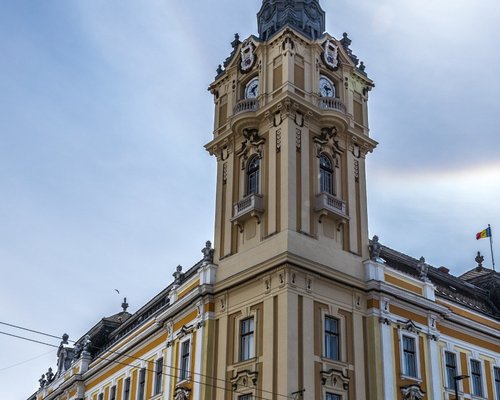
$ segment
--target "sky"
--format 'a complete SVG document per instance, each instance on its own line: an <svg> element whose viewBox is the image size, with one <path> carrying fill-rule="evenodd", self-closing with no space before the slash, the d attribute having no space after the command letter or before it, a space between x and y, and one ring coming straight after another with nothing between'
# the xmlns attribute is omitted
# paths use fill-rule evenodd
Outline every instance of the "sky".
<svg viewBox="0 0 500 400"><path fill-rule="evenodd" d="M133 313L172 281L172 274L179 263L187 269L200 259L205 240L213 238L215 162L202 146L210 140L213 126L213 99L207 90L218 65L229 55L234 32L245 38L257 32L256 17L262 0L141 0L48 0L42 1L2 0L0 8L0 321L60 336L65 333L76 340L102 318L118 312L124 295ZM417 258L423 255L432 266L447 266L456 276L473 267L477 250L485 254L485 266L492 267L488 240L475 241L475 234L490 225L500 233L500 195L499 69L500 3L496 0L321 0L327 15L327 32L338 38L348 31L355 54L367 64L367 72L376 84L369 101L371 137L381 143L367 161L370 236L377 234L383 244ZM8 400L24 400L36 390L40 375L56 364L55 349L0 334L0 398ZM0 325L0 331L58 344L58 339L45 338ZM494 244L500 269L500 234Z"/></svg>

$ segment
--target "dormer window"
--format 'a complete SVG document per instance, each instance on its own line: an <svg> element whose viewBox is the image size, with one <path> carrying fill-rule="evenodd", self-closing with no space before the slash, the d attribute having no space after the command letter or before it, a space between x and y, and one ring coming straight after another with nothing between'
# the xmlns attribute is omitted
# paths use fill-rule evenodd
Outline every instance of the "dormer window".
<svg viewBox="0 0 500 400"><path fill-rule="evenodd" d="M334 179L332 162L329 157L325 154L320 154L320 192L327 193L331 195L335 195L334 188Z"/></svg>
<svg viewBox="0 0 500 400"><path fill-rule="evenodd" d="M258 194L259 190L260 165L259 156L253 156L250 160L248 164L247 171L247 178L246 195L254 194Z"/></svg>

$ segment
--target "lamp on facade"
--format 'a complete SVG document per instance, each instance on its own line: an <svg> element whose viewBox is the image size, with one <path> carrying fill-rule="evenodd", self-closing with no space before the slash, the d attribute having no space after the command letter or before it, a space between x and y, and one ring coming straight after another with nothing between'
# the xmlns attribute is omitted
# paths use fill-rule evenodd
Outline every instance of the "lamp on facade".
<svg viewBox="0 0 500 400"><path fill-rule="evenodd" d="M453 378L454 382L455 396L455 400L457 400L459 399L458 394L458 381L469 378L471 376L465 375L460 375L458 376L454 376Z"/></svg>

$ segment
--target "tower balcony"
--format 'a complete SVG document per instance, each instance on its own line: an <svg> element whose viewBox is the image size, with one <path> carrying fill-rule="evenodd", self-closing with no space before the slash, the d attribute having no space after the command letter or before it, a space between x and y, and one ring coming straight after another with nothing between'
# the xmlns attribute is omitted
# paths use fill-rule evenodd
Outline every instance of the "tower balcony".
<svg viewBox="0 0 500 400"><path fill-rule="evenodd" d="M320 214L319 219L319 223L324 216L328 216L332 217L337 220L341 223L346 223L349 219L347 212L347 206L345 202L330 194L325 192L322 192L316 196L315 211Z"/></svg>
<svg viewBox="0 0 500 400"><path fill-rule="evenodd" d="M245 99L238 101L233 110L233 115L235 115L246 112L254 112L258 110L259 108L259 103L258 99L254 98L250 99Z"/></svg>
<svg viewBox="0 0 500 400"><path fill-rule="evenodd" d="M333 110L338 111L344 113L347 111L346 107L343 102L339 99L331 97L321 97L319 100L319 108L323 110Z"/></svg>
<svg viewBox="0 0 500 400"><path fill-rule="evenodd" d="M251 218L256 218L258 223L260 223L260 217L264 211L263 203L263 196L258 194L252 193L241 200L234 204L233 211L233 217L231 221L239 225L241 229L245 221Z"/></svg>

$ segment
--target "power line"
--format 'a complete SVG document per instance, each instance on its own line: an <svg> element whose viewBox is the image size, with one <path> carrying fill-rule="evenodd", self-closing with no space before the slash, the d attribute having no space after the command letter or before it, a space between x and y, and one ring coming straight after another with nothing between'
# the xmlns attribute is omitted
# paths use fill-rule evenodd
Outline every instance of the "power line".
<svg viewBox="0 0 500 400"><path fill-rule="evenodd" d="M35 330L30 329L16 325L0 321L0 324L22 330L38 334L49 337L59 339L60 341L61 337L62 336L58 336L42 332ZM74 343L76 341L70 340L69 341Z"/></svg>
<svg viewBox="0 0 500 400"><path fill-rule="evenodd" d="M148 360L128 354L110 350L106 350L92 345L93 349L107 351L111 353L116 354L120 357L127 357L148 363L150 362ZM51 347L58 348L59 346L15 335L0 331L1 334L24 340L33 342ZM46 336L60 339L57 336L11 324L0 322L2 324L26 331L33 332ZM143 369L140 367L116 360L112 360L103 356L96 356L96 358L107 361L138 369ZM227 391L233 391L229 389L205 382L191 380L191 382ZM212 377L211 376L198 373L192 373L196 375L217 381L232 384L232 382L223 379ZM261 389L260 391L269 394L291 399L289 396ZM166 364L161 364L165 367L175 370L180 370L180 368L170 366ZM177 377L174 375L162 372L162 375L173 377ZM266 398L258 396L253 396L257 399L270 400ZM145 368L146 371L154 373L156 371ZM251 387L246 385L240 385L244 387L251 389Z"/></svg>
<svg viewBox="0 0 500 400"><path fill-rule="evenodd" d="M44 342L38 341L36 340L23 337L1 331L0 330L0 334L24 340L36 343L41 344L52 347L56 348L60 347L58 346Z"/></svg>
<svg viewBox="0 0 500 400"><path fill-rule="evenodd" d="M27 363L43 357L50 354L54 353L54 350L52 350L48 352L24 361L8 366L0 369L0 372L11 369L13 368Z"/></svg>

